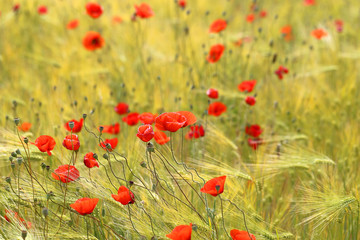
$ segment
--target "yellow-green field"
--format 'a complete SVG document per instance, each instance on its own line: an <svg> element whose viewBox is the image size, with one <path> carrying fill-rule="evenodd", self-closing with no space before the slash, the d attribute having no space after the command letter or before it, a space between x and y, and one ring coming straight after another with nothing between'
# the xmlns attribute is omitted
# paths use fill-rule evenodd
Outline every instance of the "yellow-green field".
<svg viewBox="0 0 360 240"><path fill-rule="evenodd" d="M360 1L315 0L313 5L310 0L188 0L184 9L174 0L147 0L154 14L148 18L135 17L135 6L143 2L134 0L98 0L103 10L101 17L93 18L87 13L85 0L0 0L0 239L138 239L209 240L222 239L245 240L280 239L353 240L360 239L360 197L359 193L360 133L360 34ZM129 112L159 114L187 110L196 116L196 126L204 128L205 136L188 139L191 128L187 126L173 132L164 131L171 141L161 145L152 138L153 149L136 136L141 122L130 127L114 109L120 101L129 105ZM74 165L81 176L66 184L58 180L54 171L61 165ZM82 215L71 206L80 198L95 198L99 200L93 212ZM88 32L98 32L104 40L104 45L93 51L86 50L82 40ZM206 181L226 175L223 193L216 187L217 197L201 191ZM56 143L51 156L33 144L42 135L52 136ZM125 186L134 194L133 203L124 205L114 199L120 186ZM210 47L221 43L225 49L220 59L213 63L208 62ZM67 122L85 117L81 132L69 132L64 126ZM83 157L89 152L97 153L99 168L86 168ZM226 105L226 111L219 116L208 114L209 103L220 102ZM191 236L166 237L178 225L188 225ZM217 19L224 19L228 25L220 33L209 33L209 27ZM75 152L71 140L67 150L63 145L64 137L78 135L81 147ZM258 138L245 133L246 126L259 124L263 130ZM99 126L107 126L120 122L120 133L114 134L99 131ZM257 80L252 92L239 91L238 86L242 81ZM119 143L112 151L99 146L102 140L117 138ZM218 89L219 99L208 98L206 91L210 88ZM276 72L281 65L288 70L280 80ZM250 106L244 100L251 95L256 98L256 104ZM76 28L68 30L67 25L73 19L79 20ZM232 229L245 231L243 237L230 235ZM19 127L24 123L31 123L31 128L25 132ZM256 149L250 147L249 140L258 142ZM38 13L40 6L46 6L46 14ZM315 37L316 30L323 31L324 36ZM175 113L188 120L186 116Z"/></svg>

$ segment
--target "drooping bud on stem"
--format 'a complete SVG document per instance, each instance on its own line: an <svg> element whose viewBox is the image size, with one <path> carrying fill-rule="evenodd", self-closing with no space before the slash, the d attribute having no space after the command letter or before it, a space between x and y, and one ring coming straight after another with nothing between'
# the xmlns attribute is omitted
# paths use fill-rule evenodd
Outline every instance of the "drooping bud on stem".
<svg viewBox="0 0 360 240"><path fill-rule="evenodd" d="M19 125L20 121L20 119L19 118L15 118L14 121L17 127Z"/></svg>

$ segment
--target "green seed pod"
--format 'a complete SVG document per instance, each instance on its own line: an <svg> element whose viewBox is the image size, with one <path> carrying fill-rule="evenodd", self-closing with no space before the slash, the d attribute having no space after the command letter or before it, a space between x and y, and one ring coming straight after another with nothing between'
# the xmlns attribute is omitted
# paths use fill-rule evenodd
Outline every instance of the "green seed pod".
<svg viewBox="0 0 360 240"><path fill-rule="evenodd" d="M16 154L21 155L21 153L19 149L16 149L15 153L16 151Z"/></svg>
<svg viewBox="0 0 360 240"><path fill-rule="evenodd" d="M72 130L74 127L75 123L72 121L70 121L69 124L68 124L70 129Z"/></svg>
<svg viewBox="0 0 360 240"><path fill-rule="evenodd" d="M14 151L13 153L12 151L11 156L15 158L16 156L17 158L17 155Z"/></svg>
<svg viewBox="0 0 360 240"><path fill-rule="evenodd" d="M24 140L25 144L28 144L29 141L27 137L26 137L22 140Z"/></svg>
<svg viewBox="0 0 360 240"><path fill-rule="evenodd" d="M150 152L154 152L154 145L150 142L148 142L147 145L147 151Z"/></svg>
<svg viewBox="0 0 360 240"><path fill-rule="evenodd" d="M11 162L11 168L14 169L15 167L15 163L13 162Z"/></svg>
<svg viewBox="0 0 360 240"><path fill-rule="evenodd" d="M103 156L103 158L108 160L109 158L108 154L106 152Z"/></svg>
<svg viewBox="0 0 360 240"><path fill-rule="evenodd" d="M17 161L18 165L21 165L23 161L23 159L24 158L21 157L17 158Z"/></svg>
<svg viewBox="0 0 360 240"><path fill-rule="evenodd" d="M85 120L87 116L88 115L84 113L83 116L84 121Z"/></svg>
<svg viewBox="0 0 360 240"><path fill-rule="evenodd" d="M19 125L20 121L20 119L19 118L15 118L14 121L17 127Z"/></svg>
<svg viewBox="0 0 360 240"><path fill-rule="evenodd" d="M23 240L25 240L27 236L27 231L26 230L22 230L21 236Z"/></svg>

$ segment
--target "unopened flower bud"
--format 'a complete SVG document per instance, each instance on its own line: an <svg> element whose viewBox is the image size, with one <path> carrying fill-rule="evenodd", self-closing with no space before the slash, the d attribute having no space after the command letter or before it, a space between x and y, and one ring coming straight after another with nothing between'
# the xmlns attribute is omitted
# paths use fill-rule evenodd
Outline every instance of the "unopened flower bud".
<svg viewBox="0 0 360 240"><path fill-rule="evenodd" d="M109 158L108 154L105 153L103 156L103 158L108 160Z"/></svg>
<svg viewBox="0 0 360 240"><path fill-rule="evenodd" d="M46 166L46 164L45 163L41 163L41 168L44 170Z"/></svg>
<svg viewBox="0 0 360 240"><path fill-rule="evenodd" d="M95 152L93 155L93 157L97 160L98 160L98 156Z"/></svg>
<svg viewBox="0 0 360 240"><path fill-rule="evenodd" d="M25 144L28 144L29 141L27 137L26 137L22 140L24 140Z"/></svg>
<svg viewBox="0 0 360 240"><path fill-rule="evenodd" d="M21 154L20 150L18 149L17 148L15 152L19 155Z"/></svg>
<svg viewBox="0 0 360 240"><path fill-rule="evenodd" d="M14 152L12 152L11 155L13 157L17 157L17 154Z"/></svg>
<svg viewBox="0 0 360 240"><path fill-rule="evenodd" d="M144 161L143 161L140 163L141 167L146 168L147 166L146 162Z"/></svg>
<svg viewBox="0 0 360 240"><path fill-rule="evenodd" d="M133 181L129 181L130 188L133 184L135 183Z"/></svg>
<svg viewBox="0 0 360 240"><path fill-rule="evenodd" d="M197 231L198 227L196 224L192 224L192 230Z"/></svg>
<svg viewBox="0 0 360 240"><path fill-rule="evenodd" d="M46 167L47 172L48 171L50 170L50 166L48 164Z"/></svg>
<svg viewBox="0 0 360 240"><path fill-rule="evenodd" d="M15 163L13 162L11 162L11 168L14 169L15 167Z"/></svg>
<svg viewBox="0 0 360 240"><path fill-rule="evenodd" d="M48 215L48 207L47 209L46 207L42 209L42 213L46 218Z"/></svg>
<svg viewBox="0 0 360 240"><path fill-rule="evenodd" d="M6 177L5 180L6 182L10 184L11 182L11 178L10 177Z"/></svg>
<svg viewBox="0 0 360 240"><path fill-rule="evenodd" d="M17 158L17 161L18 165L21 165L23 161L23 159L24 158L21 157Z"/></svg>
<svg viewBox="0 0 360 240"><path fill-rule="evenodd" d="M87 116L88 115L84 113L83 116L84 121L85 120Z"/></svg>
<svg viewBox="0 0 360 240"><path fill-rule="evenodd" d="M11 156L9 157L9 161L13 162L11 161L13 161L13 157Z"/></svg>

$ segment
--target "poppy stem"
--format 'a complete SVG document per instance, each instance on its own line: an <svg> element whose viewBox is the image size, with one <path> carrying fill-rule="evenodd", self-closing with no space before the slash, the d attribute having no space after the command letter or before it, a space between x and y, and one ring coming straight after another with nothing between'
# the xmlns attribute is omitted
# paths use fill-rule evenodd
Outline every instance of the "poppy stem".
<svg viewBox="0 0 360 240"><path fill-rule="evenodd" d="M220 199L221 209L222 222L223 226L225 232L229 239L230 238L231 240L231 237L227 231L225 225L224 213L222 212L224 212L223 209L223 205L221 195L219 195Z"/></svg>

